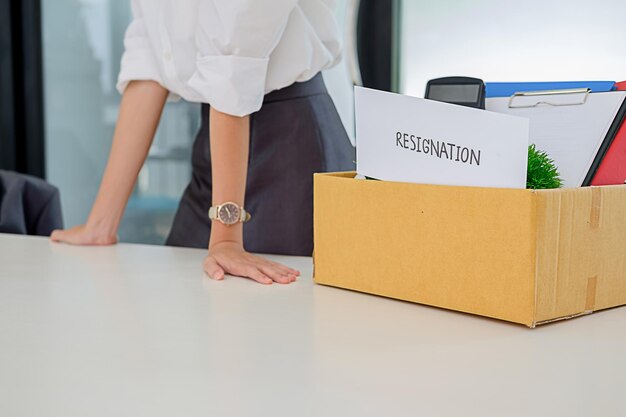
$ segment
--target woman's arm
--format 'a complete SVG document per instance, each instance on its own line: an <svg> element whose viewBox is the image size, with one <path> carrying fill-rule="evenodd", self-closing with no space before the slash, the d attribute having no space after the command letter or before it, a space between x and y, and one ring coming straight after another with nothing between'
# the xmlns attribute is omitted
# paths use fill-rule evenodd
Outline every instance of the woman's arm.
<svg viewBox="0 0 626 417"><path fill-rule="evenodd" d="M197 92L211 107L210 122L213 198L213 205L231 201L243 206L244 200L249 144L249 114L256 112L262 105L265 92L270 55L277 45L288 23L289 17L298 3L298 0L206 0L198 3L195 39L198 58L195 71L188 83L189 87ZM205 272L214 279L222 279L225 273L247 277L266 284L274 282L287 283L296 279L299 272L244 252L242 241L242 225L226 227L218 221L213 221L208 255L205 261Z"/></svg>
<svg viewBox="0 0 626 417"><path fill-rule="evenodd" d="M213 206L229 201L233 202L243 207L245 194L249 148L249 116L239 117L226 114L210 108L210 136L213 194ZM218 221L213 221L208 254L203 267L209 276L219 280L223 279L225 273L251 278L264 284L293 282L299 274L298 271L245 252L243 245L243 223L227 226Z"/></svg>
<svg viewBox="0 0 626 417"><path fill-rule="evenodd" d="M117 242L117 230L127 203L131 194L139 172L146 158L156 130L169 91L153 81L132 81L125 90L121 101L120 110L109 158L98 194L86 224L66 230L57 230L52 233L51 240L80 245L109 245Z"/></svg>

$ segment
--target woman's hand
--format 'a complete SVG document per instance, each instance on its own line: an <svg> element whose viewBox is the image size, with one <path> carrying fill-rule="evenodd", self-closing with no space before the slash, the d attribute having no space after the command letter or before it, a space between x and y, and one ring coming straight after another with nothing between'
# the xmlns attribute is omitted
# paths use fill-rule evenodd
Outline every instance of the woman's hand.
<svg viewBox="0 0 626 417"><path fill-rule="evenodd" d="M50 237L52 241L76 245L97 246L112 245L117 243L118 239L116 235L106 232L100 231L87 225L81 225L65 230L57 230L53 231Z"/></svg>
<svg viewBox="0 0 626 417"><path fill-rule="evenodd" d="M250 136L249 132L250 122L249 117L238 117L222 113L211 107L210 112L210 139L212 178L212 201L214 206L227 201L243 206L245 195ZM204 271L213 279L222 280L226 274L249 278L263 284L281 283L286 284L293 282L300 273L295 270L246 252L243 247L243 223L227 226L218 221L213 221L211 232L208 255L204 262Z"/></svg>
<svg viewBox="0 0 626 417"><path fill-rule="evenodd" d="M204 270L210 278L223 281L225 274L229 274L252 279L262 284L271 284L274 282L282 284L288 284L295 281L300 274L300 272L280 264L249 253L244 250L242 245L238 242L224 241L213 245L209 248L209 252L204 261Z"/></svg>

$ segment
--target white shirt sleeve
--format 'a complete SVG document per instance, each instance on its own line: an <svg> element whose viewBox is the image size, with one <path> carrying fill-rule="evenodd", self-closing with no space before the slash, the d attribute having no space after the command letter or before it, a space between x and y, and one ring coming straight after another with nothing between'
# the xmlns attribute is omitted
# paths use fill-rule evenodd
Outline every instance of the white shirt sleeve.
<svg viewBox="0 0 626 417"><path fill-rule="evenodd" d="M195 72L187 84L200 95L204 101L219 111L236 116L244 116L260 110L265 92L266 76L270 55L278 43L288 22L289 16L299 0L206 0L200 2L197 15L196 40L198 53Z"/></svg>
<svg viewBox="0 0 626 417"><path fill-rule="evenodd" d="M125 50L122 56L121 63L121 67L116 86L121 95L124 92L130 81L137 80L148 80L155 81L163 85L161 78L157 61L147 33L140 5L137 0L131 0L133 19L126 31L124 42Z"/></svg>

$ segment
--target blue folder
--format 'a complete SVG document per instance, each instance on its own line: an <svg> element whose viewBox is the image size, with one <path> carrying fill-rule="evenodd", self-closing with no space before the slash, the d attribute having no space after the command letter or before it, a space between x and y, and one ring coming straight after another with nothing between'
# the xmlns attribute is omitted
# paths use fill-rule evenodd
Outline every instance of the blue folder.
<svg viewBox="0 0 626 417"><path fill-rule="evenodd" d="M616 90L614 81L570 81L568 82L490 82L486 83L486 97L509 97L518 92L556 90L565 89L588 88L593 92L604 92Z"/></svg>

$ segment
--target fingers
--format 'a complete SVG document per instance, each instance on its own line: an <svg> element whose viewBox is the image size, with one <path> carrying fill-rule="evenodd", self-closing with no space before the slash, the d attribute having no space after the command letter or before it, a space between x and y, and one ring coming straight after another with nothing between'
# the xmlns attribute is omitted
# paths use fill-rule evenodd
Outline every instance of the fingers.
<svg viewBox="0 0 626 417"><path fill-rule="evenodd" d="M262 264L259 262L250 262L246 261L238 262L228 262L228 267L223 267L213 256L209 256L205 259L204 266L204 270L210 278L217 280L223 280L227 272L240 277L248 278L265 285L269 285L274 282L282 284L288 284L296 280L296 275L283 272L271 266Z"/></svg>
<svg viewBox="0 0 626 417"><path fill-rule="evenodd" d="M267 260L265 261L271 266L278 269L280 271L287 275L301 276L300 275L300 271L288 267L279 263Z"/></svg>
<svg viewBox="0 0 626 417"><path fill-rule="evenodd" d="M74 245L101 246L112 245L117 243L118 237L114 235L94 233L93 231L87 229L83 224L66 230L54 230L49 238L54 242L59 242Z"/></svg>
<svg viewBox="0 0 626 417"><path fill-rule="evenodd" d="M253 266L248 266L244 268L242 276L253 279L253 280L262 284L269 285L273 283L272 279L257 268Z"/></svg>
<svg viewBox="0 0 626 417"><path fill-rule="evenodd" d="M261 269L268 275L272 276L268 271L272 272L277 273L282 276L289 278L289 282L295 281L300 274L300 272L294 269L287 267L283 265L260 257L255 257L261 264ZM283 281L276 281L279 282Z"/></svg>
<svg viewBox="0 0 626 417"><path fill-rule="evenodd" d="M56 242L60 242L70 244L80 244L80 243L71 229L69 230L54 230L50 237L52 241Z"/></svg>
<svg viewBox="0 0 626 417"><path fill-rule="evenodd" d="M250 260L255 263L258 268L264 273L272 278L276 282L284 284L287 284L295 281L299 275L299 271L287 267L283 265L258 256L250 255Z"/></svg>
<svg viewBox="0 0 626 417"><path fill-rule="evenodd" d="M244 260L244 258L234 259L225 258L221 260L219 256L217 257L210 255L204 259L204 270L210 278L217 280L223 280L226 272L234 275L246 278L249 278L259 283L267 285L272 284L273 280L253 264Z"/></svg>
<svg viewBox="0 0 626 417"><path fill-rule="evenodd" d="M204 269L208 276L213 279L218 280L223 280L225 273L224 269L219 265L215 259L211 257L206 257L204 264Z"/></svg>
<svg viewBox="0 0 626 417"><path fill-rule="evenodd" d="M292 274L288 274L280 271L276 268L269 266L265 265L261 265L259 268L262 273L269 277L275 282L282 284L288 284L296 280L296 276Z"/></svg>
<svg viewBox="0 0 626 417"><path fill-rule="evenodd" d="M61 230L55 230L51 233L50 238L51 240L55 242L60 242L62 237L63 231Z"/></svg>
<svg viewBox="0 0 626 417"><path fill-rule="evenodd" d="M217 280L222 280L226 274L248 278L253 280L262 284L268 285L274 282L282 284L288 284L294 282L301 273L296 270L266 259L246 252L241 245L233 244L227 242L213 245L209 249L209 253L204 262L204 269L208 276Z"/></svg>

